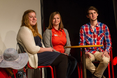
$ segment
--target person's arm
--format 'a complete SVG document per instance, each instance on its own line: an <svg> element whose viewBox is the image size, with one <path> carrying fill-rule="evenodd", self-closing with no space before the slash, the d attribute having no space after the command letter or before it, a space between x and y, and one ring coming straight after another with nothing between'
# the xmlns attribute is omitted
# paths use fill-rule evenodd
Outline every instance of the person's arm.
<svg viewBox="0 0 117 78"><path fill-rule="evenodd" d="M112 47L111 48L112 45L110 32L108 27L106 25L105 30L105 43L106 47L105 45L105 51L109 53Z"/></svg>
<svg viewBox="0 0 117 78"><path fill-rule="evenodd" d="M39 46L35 46L37 45L35 44L33 34L31 30L27 27L21 27L18 33L18 36L23 44L25 48L29 53L33 54L38 53L38 52L40 49L40 47Z"/></svg>
<svg viewBox="0 0 117 78"><path fill-rule="evenodd" d="M83 27L81 27L79 35L80 37L79 45L85 45L86 41L84 33ZM85 51L86 57L92 58L91 57L89 53L85 47Z"/></svg>
<svg viewBox="0 0 117 78"><path fill-rule="evenodd" d="M42 48L36 45L34 39L32 32L29 28L25 27L21 27L20 31L19 32L19 36L27 51L32 54L39 53L46 51L51 51L54 49L50 48Z"/></svg>
<svg viewBox="0 0 117 78"><path fill-rule="evenodd" d="M47 48L52 47L53 49L52 42L52 31L50 29L46 29L44 33L43 34L43 42L46 48L47 46ZM56 52L59 52L54 49L53 50Z"/></svg>
<svg viewBox="0 0 117 78"><path fill-rule="evenodd" d="M112 48L111 45L112 47L111 37L110 32L108 27L106 25L105 30L105 38L104 36L105 40L105 45L104 43L105 47L105 50L102 55L102 57L105 56L109 58L110 57L108 53L109 53Z"/></svg>
<svg viewBox="0 0 117 78"><path fill-rule="evenodd" d="M53 52L54 50L54 49L50 47L48 48L41 48L40 46L40 49L38 53L44 52L47 51Z"/></svg>
<svg viewBox="0 0 117 78"><path fill-rule="evenodd" d="M80 37L79 45L85 45L85 41L86 43L84 32L83 27L81 27L79 35Z"/></svg>
<svg viewBox="0 0 117 78"><path fill-rule="evenodd" d="M64 30L66 34L66 37L67 41L65 46L71 46L69 34L67 30L65 28ZM71 48L65 48L65 52L68 56L70 53Z"/></svg>
<svg viewBox="0 0 117 78"><path fill-rule="evenodd" d="M51 40L52 34L50 29L46 29L44 33L43 34L43 42L46 48L47 47L52 47L51 43L52 45Z"/></svg>

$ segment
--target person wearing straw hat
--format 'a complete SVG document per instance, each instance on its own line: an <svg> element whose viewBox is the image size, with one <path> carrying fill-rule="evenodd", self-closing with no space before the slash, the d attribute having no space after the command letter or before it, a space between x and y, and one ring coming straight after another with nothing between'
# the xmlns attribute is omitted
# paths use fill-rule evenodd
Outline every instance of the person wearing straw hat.
<svg viewBox="0 0 117 78"><path fill-rule="evenodd" d="M22 53L18 54L18 52L13 48L8 48L8 50L7 48L1 56L0 54L0 78L11 78L11 76L13 76L14 71L11 70L16 69L17 70L22 68L27 64L28 60L28 54L26 53Z"/></svg>

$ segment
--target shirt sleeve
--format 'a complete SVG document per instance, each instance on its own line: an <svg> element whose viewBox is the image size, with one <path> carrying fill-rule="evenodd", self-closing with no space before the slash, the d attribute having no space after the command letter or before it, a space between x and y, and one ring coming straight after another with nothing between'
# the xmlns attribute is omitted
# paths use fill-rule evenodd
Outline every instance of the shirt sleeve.
<svg viewBox="0 0 117 78"><path fill-rule="evenodd" d="M67 38L66 46L71 46L69 34L67 30L65 28L64 30L66 34L66 40ZM65 48L65 53L69 55L70 53L71 48Z"/></svg>
<svg viewBox="0 0 117 78"><path fill-rule="evenodd" d="M110 32L108 27L106 25L105 30L105 51L110 52L111 48L112 45Z"/></svg>
<svg viewBox="0 0 117 78"><path fill-rule="evenodd" d="M43 34L43 42L46 48L47 47L52 47L51 42L50 44L51 40L51 36L52 34L50 32L51 30L46 29L44 33Z"/></svg>
<svg viewBox="0 0 117 78"><path fill-rule="evenodd" d="M83 27L83 25L80 30L79 36L80 36L79 46L80 45L86 45L86 41L84 32ZM87 52L87 49L85 47L85 52Z"/></svg>
<svg viewBox="0 0 117 78"><path fill-rule="evenodd" d="M19 34L19 36L26 49L29 53L33 54L37 53L40 49L40 47L38 46L36 46L33 35L32 31L28 28L26 27L21 27L21 28L18 34Z"/></svg>
<svg viewBox="0 0 117 78"><path fill-rule="evenodd" d="M85 37L83 27L81 27L79 35L80 37L79 45L85 45Z"/></svg>

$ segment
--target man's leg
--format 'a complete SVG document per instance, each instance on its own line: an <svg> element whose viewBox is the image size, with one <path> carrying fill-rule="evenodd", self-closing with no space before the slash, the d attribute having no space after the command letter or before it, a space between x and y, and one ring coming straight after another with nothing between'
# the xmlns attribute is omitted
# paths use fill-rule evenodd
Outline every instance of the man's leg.
<svg viewBox="0 0 117 78"><path fill-rule="evenodd" d="M93 54L89 53L91 57L87 57L86 55L86 68L93 74L95 72L96 68L94 64L91 62L95 60L95 58Z"/></svg>
<svg viewBox="0 0 117 78"><path fill-rule="evenodd" d="M103 58L102 56L103 52L98 52L98 50L95 54L94 52L94 55L96 59L96 60L100 61L100 62L96 70L95 71L94 75L99 78L101 78L104 72L107 67L110 60L110 58L104 56Z"/></svg>

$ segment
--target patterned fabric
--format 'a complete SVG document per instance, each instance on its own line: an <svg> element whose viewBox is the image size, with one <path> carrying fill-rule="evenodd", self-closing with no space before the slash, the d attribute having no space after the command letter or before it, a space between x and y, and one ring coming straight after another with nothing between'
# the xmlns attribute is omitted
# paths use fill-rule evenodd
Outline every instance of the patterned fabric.
<svg viewBox="0 0 117 78"><path fill-rule="evenodd" d="M104 51L110 52L111 46L112 45L111 40L110 32L108 27L106 27L108 26L100 22L98 22L98 23L94 28L93 30L90 24L91 23L88 23L82 26L80 30L80 40L79 45L103 45L103 47L97 47L85 48L85 52L89 52L94 53L97 51L103 52Z"/></svg>

